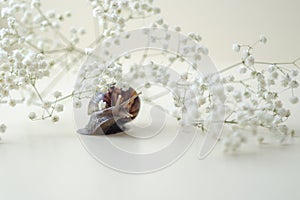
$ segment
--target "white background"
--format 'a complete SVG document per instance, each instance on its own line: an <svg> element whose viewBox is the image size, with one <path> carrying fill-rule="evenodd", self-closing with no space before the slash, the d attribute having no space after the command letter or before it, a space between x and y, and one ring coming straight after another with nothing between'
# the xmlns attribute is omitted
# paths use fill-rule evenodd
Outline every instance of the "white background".
<svg viewBox="0 0 300 200"><path fill-rule="evenodd" d="M75 126L73 120L71 107L64 113L62 121L55 125L49 122L31 122L26 119L27 113L31 110L20 105L13 109L8 109L1 106L1 122L6 122L9 128L0 145L0 199L7 200L27 200L94 199L224 199L232 200L246 199L286 199L293 200L300 199L299 185L300 181L300 153L299 138L296 138L295 144L288 146L266 144L259 146L252 141L239 152L231 154L224 154L219 145L207 159L201 161L196 158L203 137L198 137L191 149L177 162L171 166L156 173L141 175L134 175L119 173L103 166L93 159L84 149L75 133ZM203 42L210 50L210 55L220 69L239 60L239 56L231 51L231 44L236 42L251 43L258 39L260 34L265 34L269 40L266 46L260 46L257 50L257 59L268 61L290 61L300 56L300 16L299 12L300 2L296 0L284 1L266 0L262 1L256 0L251 1L239 0L212 0L208 1L194 0L156 0L158 6L162 7L162 13L168 23L181 26L184 32L199 32L203 37ZM44 8L53 8L59 11L74 10L74 19L70 24L81 26L87 26L88 31L92 31L93 23L91 16L90 9L85 0L51 0L44 3ZM299 105L292 107L295 116L292 120L291 125L298 130L297 121L299 114ZM66 76L66 82L73 84L73 76ZM95 34L91 33L85 37L84 41L88 41Z"/></svg>

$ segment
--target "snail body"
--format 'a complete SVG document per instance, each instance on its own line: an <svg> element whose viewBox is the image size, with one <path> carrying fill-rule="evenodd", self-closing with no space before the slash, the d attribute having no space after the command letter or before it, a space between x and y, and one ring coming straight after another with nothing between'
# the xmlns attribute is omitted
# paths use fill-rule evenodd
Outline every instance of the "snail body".
<svg viewBox="0 0 300 200"><path fill-rule="evenodd" d="M89 103L88 108L88 115L90 115L90 119L86 127L77 131L78 133L88 135L105 135L118 133L124 131L124 124L134 119L137 115L139 111L140 107L140 100L136 91L132 87L125 91L116 87L110 87L107 93L97 92L92 98ZM105 107L101 108L98 103L105 103Z"/></svg>

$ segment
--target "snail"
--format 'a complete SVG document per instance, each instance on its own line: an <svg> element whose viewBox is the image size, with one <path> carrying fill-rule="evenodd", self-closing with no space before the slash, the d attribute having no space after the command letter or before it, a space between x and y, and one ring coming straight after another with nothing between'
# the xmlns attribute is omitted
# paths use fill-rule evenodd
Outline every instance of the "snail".
<svg viewBox="0 0 300 200"><path fill-rule="evenodd" d="M90 119L88 123L85 128L77 130L78 133L88 135L105 135L118 133L124 131L124 124L136 118L140 108L140 99L137 92L131 87L126 91L113 86L109 88L107 93L97 92L91 99L88 105L88 115L90 115ZM101 101L106 103L105 108L99 108L99 104Z"/></svg>

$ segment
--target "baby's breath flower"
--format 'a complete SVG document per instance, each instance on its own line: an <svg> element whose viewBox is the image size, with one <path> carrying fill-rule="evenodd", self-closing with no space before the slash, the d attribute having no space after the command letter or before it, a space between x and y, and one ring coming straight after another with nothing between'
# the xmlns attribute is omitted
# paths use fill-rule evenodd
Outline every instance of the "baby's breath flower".
<svg viewBox="0 0 300 200"><path fill-rule="evenodd" d="M270 65L270 67L269 65L267 69L269 73L275 72L273 71L277 68L276 67L275 65Z"/></svg>
<svg viewBox="0 0 300 200"><path fill-rule="evenodd" d="M292 73L291 73L293 77L296 77L298 75L299 71L295 70L292 70Z"/></svg>
<svg viewBox="0 0 300 200"><path fill-rule="evenodd" d="M91 48L85 48L85 54L87 55L91 55L93 51L93 49Z"/></svg>
<svg viewBox="0 0 300 200"><path fill-rule="evenodd" d="M290 82L290 87L293 88L297 88L299 85L300 84L296 81L294 80Z"/></svg>
<svg viewBox="0 0 300 200"><path fill-rule="evenodd" d="M58 112L62 112L64 110L64 106L62 104L58 104L55 106L55 110Z"/></svg>
<svg viewBox="0 0 300 200"><path fill-rule="evenodd" d="M36 118L37 117L35 112L30 112L28 116L28 118L32 120Z"/></svg>
<svg viewBox="0 0 300 200"><path fill-rule="evenodd" d="M232 92L234 89L235 88L231 85L226 85L226 91L228 92Z"/></svg>
<svg viewBox="0 0 300 200"><path fill-rule="evenodd" d="M51 106L52 105L51 102L47 101L45 101L42 106L43 109L49 109Z"/></svg>
<svg viewBox="0 0 300 200"><path fill-rule="evenodd" d="M271 75L273 77L271 78L277 79L278 77L278 72L274 71L273 71Z"/></svg>
<svg viewBox="0 0 300 200"><path fill-rule="evenodd" d="M16 105L16 100L12 99L10 99L9 104L11 107L15 107Z"/></svg>
<svg viewBox="0 0 300 200"><path fill-rule="evenodd" d="M59 91L55 91L53 94L54 97L57 98L61 97L62 95L63 94Z"/></svg>
<svg viewBox="0 0 300 200"><path fill-rule="evenodd" d="M249 49L243 49L241 53L242 59L242 60L246 60L251 54L250 55Z"/></svg>
<svg viewBox="0 0 300 200"><path fill-rule="evenodd" d="M82 104L81 101L76 100L75 102L74 100L73 107L76 108L81 108Z"/></svg>
<svg viewBox="0 0 300 200"><path fill-rule="evenodd" d="M67 17L71 17L72 15L73 14L69 11L67 11L63 14Z"/></svg>
<svg viewBox="0 0 300 200"><path fill-rule="evenodd" d="M261 144L263 143L264 139L264 137L262 136L258 136L257 139L258 143Z"/></svg>
<svg viewBox="0 0 300 200"><path fill-rule="evenodd" d="M7 127L6 126L5 124L1 124L0 127L0 133L4 133L5 132Z"/></svg>
<svg viewBox="0 0 300 200"><path fill-rule="evenodd" d="M239 71L241 74L245 74L247 72L247 68L245 66L241 66L239 69Z"/></svg>
<svg viewBox="0 0 300 200"><path fill-rule="evenodd" d="M52 116L51 120L53 120L51 121L55 123L59 121L59 116L55 115L53 116Z"/></svg>
<svg viewBox="0 0 300 200"><path fill-rule="evenodd" d="M239 52L241 47L240 46L239 44L233 44L232 47L233 51L238 52Z"/></svg>
<svg viewBox="0 0 300 200"><path fill-rule="evenodd" d="M267 38L263 35L261 35L259 39L260 42L265 44L267 42Z"/></svg>
<svg viewBox="0 0 300 200"><path fill-rule="evenodd" d="M245 64L248 66L252 66L253 65L255 61L254 57L250 55L250 56L247 57L245 61Z"/></svg>
<svg viewBox="0 0 300 200"><path fill-rule="evenodd" d="M32 0L31 5L32 8L37 8L41 6L40 0Z"/></svg>
<svg viewBox="0 0 300 200"><path fill-rule="evenodd" d="M293 104L297 104L299 101L298 97L294 96L293 96L288 100Z"/></svg>
<svg viewBox="0 0 300 200"><path fill-rule="evenodd" d="M176 26L175 29L175 31L180 32L181 30L182 29L178 26Z"/></svg>
<svg viewBox="0 0 300 200"><path fill-rule="evenodd" d="M94 41L92 46L82 50L78 45L86 31L83 27L77 28L69 28L69 38L61 29L64 21L71 16L71 12L67 11L60 14L52 10L46 11L42 10L40 0L33 0L29 2L18 0L0 1L1 17L5 25L0 31L0 102L12 106L25 101L32 105L41 105L43 112L42 119L49 118L54 122L59 121L59 117L52 114L64 111L64 107L60 100L62 93L58 91L52 93L56 101L50 102L45 100L49 87L43 92L39 91L39 81L47 77L54 78L51 73L61 68L63 62L65 69L75 68L84 58L85 53L88 57L93 53L91 48L101 45L106 48L100 56L113 56L112 47L122 45L123 39L128 39L132 36L128 33L123 37L117 37L126 29L126 25L133 19L145 18L160 13L160 9L152 4L152 0L124 0L120 1L112 0L99 1L95 0L89 1L93 11L93 15L103 31L101 38ZM276 87L283 87L282 91L291 90L293 95L289 100L293 105L299 102L298 97L294 96L294 89L299 86L297 78L299 71L295 62L290 62L291 66L284 68L283 64L268 63L257 66L253 54L255 45L247 45L233 44L232 49L237 52L241 52L243 66L239 64L233 65L241 73L237 76L229 75L222 77L209 75L193 80L194 76L184 72L180 79L195 91L199 91L200 95L195 99L194 105L189 105L192 109L188 110L184 97L191 99L188 95L184 96L182 91L176 88L174 100L175 111L170 113L178 120L183 120L183 124L190 125L200 124L204 131L208 124L205 117L220 111L219 104L224 104L229 113L226 123L234 124L230 133L222 138L227 150L236 150L247 141L247 135L243 130L250 127L252 134L256 135L258 126L264 126L275 132L280 132L280 141L286 141L287 135L292 133L283 122L291 115L291 111L284 107L280 94ZM79 109L82 105L81 99L86 97L85 91L94 89L98 92L106 92L112 83L117 87L125 90L129 89L129 84L123 80L123 63L121 59L106 68L103 64L94 63L87 65L79 77L86 80L94 76L98 78L85 85L79 80L76 84L76 90L80 91L78 98L73 92L70 98L74 97L74 107ZM196 43L202 40L201 36L195 33L189 33L188 37L178 40L183 50L181 57L176 56L168 57L168 62L173 63L178 60L181 62L185 61L183 55L198 54L190 56L196 61L202 60L202 55L208 55L208 48L201 46L197 47L189 45L189 39ZM178 83L170 79L170 74L163 68L151 61L152 71L148 72L155 80L163 85L178 87ZM152 17L157 19L151 23L153 28L160 28L166 31L171 27L178 32L182 30L178 26L169 26L161 17ZM135 64L130 69L133 79L146 79L148 74L142 70L141 64ZM156 37L150 38L150 42L161 42L161 48L167 50L172 40L171 34L167 33L161 39ZM258 42L265 44L268 39L264 36L260 36ZM27 116L32 120L37 118L36 113L32 112ZM108 105L100 100L99 109L103 109ZM111 42L100 43L107 38L116 38ZM259 135L257 139L261 144L265 138ZM0 132L5 132L6 126L1 124ZM18 91L24 100L14 96ZM128 60L132 57L127 53L124 57ZM148 82L144 88L151 88ZM145 29L143 33L148 34L149 30ZM148 62L147 53L144 57ZM63 55L68 54L68 59ZM52 35L58 36L52 39Z"/></svg>
<svg viewBox="0 0 300 200"><path fill-rule="evenodd" d="M290 111L284 108L280 108L279 110L278 108L278 114L282 117L289 117L290 115Z"/></svg>

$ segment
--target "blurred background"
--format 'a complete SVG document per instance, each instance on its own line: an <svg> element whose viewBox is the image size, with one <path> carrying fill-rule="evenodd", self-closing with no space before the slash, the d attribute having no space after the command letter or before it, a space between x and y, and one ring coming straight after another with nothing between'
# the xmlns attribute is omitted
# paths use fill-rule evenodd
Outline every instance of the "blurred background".
<svg viewBox="0 0 300 200"><path fill-rule="evenodd" d="M41 199L128 199L234 199L286 199L293 200L300 199L300 194L298 187L300 180L300 176L298 171L300 166L299 145L283 146L252 146L242 154L224 155L219 148L210 157L203 161L197 160L197 153L200 147L200 140L196 142L183 158L170 167L156 173L137 176L116 172L101 165L96 161L85 151L75 133L75 126L73 120L71 101L58 125L48 121L34 122L28 120L27 116L31 109L19 104L14 109L1 106L0 122L6 123L8 128L0 145L0 198L4 200L26 199L30 200ZM268 40L267 44L257 46L254 53L256 60L276 62L288 62L300 57L300 0L255 0L251 1L241 0L155 0L155 4L162 9L162 15L168 24L181 26L183 33L194 32L200 33L203 39L202 43L209 48L209 55L219 69L230 65L240 60L240 55L231 50L232 43L251 44L257 40L262 33ZM49 1L43 0L42 5L42 10L53 9L59 12L70 10L74 14L63 29L68 36L70 26L85 27L87 32L80 44L83 47L95 39L94 23L90 6L86 0L53 0ZM289 105L294 115L289 123L296 129L300 130L298 119L300 115L299 104L295 106ZM65 76L63 83L67 89L72 89L76 75L71 73ZM147 21L142 20L129 26L128 30L148 25Z"/></svg>

